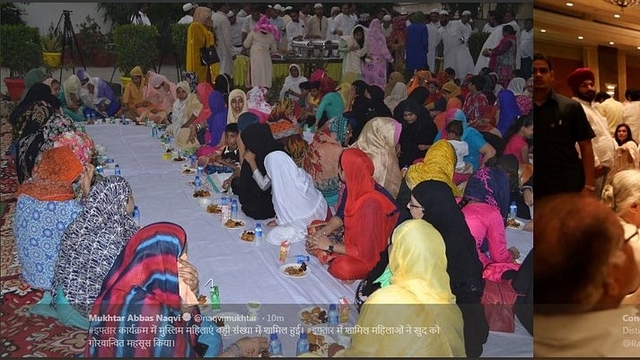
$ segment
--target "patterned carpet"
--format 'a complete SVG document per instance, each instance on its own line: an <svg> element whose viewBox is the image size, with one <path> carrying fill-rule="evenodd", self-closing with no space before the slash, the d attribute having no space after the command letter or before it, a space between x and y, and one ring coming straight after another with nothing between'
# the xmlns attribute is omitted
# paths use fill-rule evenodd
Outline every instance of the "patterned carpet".
<svg viewBox="0 0 640 360"><path fill-rule="evenodd" d="M42 291L32 288L21 280L21 267L17 259L17 252L12 230L14 213L16 201L14 194L17 185L17 181L14 162L7 154L8 147L11 141L11 127L6 120L7 104L3 102L2 116L0 122L0 239L0 357L73 357L82 352L86 341L86 331L73 328L66 327L53 319L31 314L29 309L42 298Z"/></svg>

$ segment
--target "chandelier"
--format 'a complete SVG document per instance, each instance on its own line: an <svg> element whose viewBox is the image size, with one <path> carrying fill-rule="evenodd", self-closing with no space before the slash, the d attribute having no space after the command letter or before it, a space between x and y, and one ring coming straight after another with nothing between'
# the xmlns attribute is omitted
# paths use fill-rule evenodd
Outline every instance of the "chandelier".
<svg viewBox="0 0 640 360"><path fill-rule="evenodd" d="M630 7L640 5L640 0L604 0L605 2L615 4L613 5L619 6L623 11L625 7Z"/></svg>

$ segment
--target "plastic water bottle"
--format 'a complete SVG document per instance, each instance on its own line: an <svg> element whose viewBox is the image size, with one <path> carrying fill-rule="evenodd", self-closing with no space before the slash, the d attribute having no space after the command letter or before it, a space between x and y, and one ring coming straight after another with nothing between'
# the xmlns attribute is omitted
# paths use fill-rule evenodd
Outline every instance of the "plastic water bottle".
<svg viewBox="0 0 640 360"><path fill-rule="evenodd" d="M329 305L328 318L328 323L333 326L337 326L339 323L339 312L338 312L336 304L331 304Z"/></svg>
<svg viewBox="0 0 640 360"><path fill-rule="evenodd" d="M101 165L97 165L96 168L96 172L101 175L103 174L103 166Z"/></svg>
<svg viewBox="0 0 640 360"><path fill-rule="evenodd" d="M282 344L279 338L278 337L277 333L272 333L270 334L269 347L269 352L271 356L278 355L282 356L283 355L282 350Z"/></svg>
<svg viewBox="0 0 640 360"><path fill-rule="evenodd" d="M140 211L138 205L134 206L133 214L132 215L133 219L138 226L140 226Z"/></svg>
<svg viewBox="0 0 640 360"><path fill-rule="evenodd" d="M125 114L122 114L121 117L121 121L122 125L127 125L127 123Z"/></svg>
<svg viewBox="0 0 640 360"><path fill-rule="evenodd" d="M196 175L194 181L194 186L196 191L200 190L200 189L202 185L201 180L199 175Z"/></svg>
<svg viewBox="0 0 640 360"><path fill-rule="evenodd" d="M298 264L302 264L304 262L308 262L310 261L310 257L306 255L297 255L296 258L296 260Z"/></svg>
<svg viewBox="0 0 640 360"><path fill-rule="evenodd" d="M202 165L198 165L197 168L197 175L202 175L203 171L204 171L204 167ZM194 163L198 162L197 161L197 159L195 155L193 155L194 159L195 159Z"/></svg>
<svg viewBox="0 0 640 360"><path fill-rule="evenodd" d="M307 337L307 333L303 331L300 335L299 339L297 341L296 350L296 354L297 356L309 352L309 341Z"/></svg>
<svg viewBox="0 0 640 360"><path fill-rule="evenodd" d="M517 214L517 206L515 201L512 201L509 208L509 218L511 219L515 219Z"/></svg>
<svg viewBox="0 0 640 360"><path fill-rule="evenodd" d="M231 209L231 218L235 220L236 219L238 219L238 203L236 199L233 199L231 202L230 211Z"/></svg>
<svg viewBox="0 0 640 360"><path fill-rule="evenodd" d="M121 176L121 170L118 163L117 165L116 163L115 167L114 174L118 176Z"/></svg>
<svg viewBox="0 0 640 360"><path fill-rule="evenodd" d="M260 222L258 222L257 224L256 222L255 233L255 237L254 242L255 246L261 246L261 244L263 240L263 231L262 226Z"/></svg>
<svg viewBox="0 0 640 360"><path fill-rule="evenodd" d="M225 196L224 195L221 199L221 220L223 224L228 220L230 219L230 211L229 198Z"/></svg>

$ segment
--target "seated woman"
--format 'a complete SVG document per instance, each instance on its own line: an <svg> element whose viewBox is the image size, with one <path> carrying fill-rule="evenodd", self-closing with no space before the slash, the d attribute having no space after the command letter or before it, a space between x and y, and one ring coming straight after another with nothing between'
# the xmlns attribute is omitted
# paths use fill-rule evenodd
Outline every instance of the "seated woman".
<svg viewBox="0 0 640 360"><path fill-rule="evenodd" d="M108 176L94 185L86 199L79 214L67 227L61 239L59 255L56 263L51 292L47 291L37 305L32 308L33 313L56 318L65 325L88 329L89 325L88 315L99 292L104 279L127 242L139 229L130 214L133 212L134 202L131 188L124 178L117 176Z"/></svg>
<svg viewBox="0 0 640 360"><path fill-rule="evenodd" d="M274 225L292 228L297 232L306 233L308 225L315 220L326 220L329 213L327 204L323 196L314 186L310 175L296 165L291 158L274 139L269 126L265 124L257 124L249 127L240 134L245 148L244 161L248 163L253 173L253 178L263 191L271 186L273 207L276 214L276 221L269 223L270 227ZM262 162L266 174L257 166Z"/></svg>
<svg viewBox="0 0 640 360"><path fill-rule="evenodd" d="M189 83L186 81L181 81L176 86L176 94L177 98L172 107L171 120L171 125L167 127L167 133L173 136L177 136L184 124L191 123L196 119L202 108L202 105L198 99L198 97L195 93L191 93Z"/></svg>
<svg viewBox="0 0 640 360"><path fill-rule="evenodd" d="M19 260L22 266L22 275L25 281L32 287L50 291L52 285L57 257L61 238L66 227L78 214L82 209L80 203L75 198L73 184L79 182L84 194L88 194L93 175L93 166L88 163L85 167L73 153L71 147L65 146L47 150L42 154L42 158L34 170L33 179L20 185L15 194L17 201L13 228Z"/></svg>
<svg viewBox="0 0 640 360"><path fill-rule="evenodd" d="M389 117L376 117L366 123L359 137L351 147L359 149L366 153L372 161L375 169L373 177L376 182L384 187L395 198L398 194L402 177L396 154L396 145L401 136L402 126L400 123Z"/></svg>
<svg viewBox="0 0 640 360"><path fill-rule="evenodd" d="M479 259L474 240L465 221L463 213L457 205L450 186L443 182L435 180L428 180L420 183L413 190L409 208L414 219L422 219L430 223L441 234L445 244L447 261L447 272L450 278L451 289L461 310L464 323L464 336L465 352L468 357L479 357L483 350L483 345L487 340L489 329L481 301L484 288L484 280L482 276L482 264Z"/></svg>
<svg viewBox="0 0 640 360"><path fill-rule="evenodd" d="M278 101L272 108L271 113L267 119L267 123L270 127L274 138L284 145L285 150L293 159L297 166L302 166L303 162L303 158L308 152L308 144L303 137L301 127L297 124L297 119L300 114L300 108L295 106L295 101L285 98Z"/></svg>
<svg viewBox="0 0 640 360"><path fill-rule="evenodd" d="M449 275L447 273L447 259L445 253L445 244L441 235L432 225L422 220L408 220L396 228L393 233L388 269L389 275L384 278L385 286L371 295L365 302L356 324L365 328L381 326L392 328L400 326L427 327L439 327L441 332L436 336L427 336L418 342L412 335L402 334L379 335L358 333L352 336L350 347L341 354L346 357L366 356L372 357L398 356L400 348L403 356L465 357L462 314L451 291Z"/></svg>
<svg viewBox="0 0 640 360"><path fill-rule="evenodd" d="M82 87L80 79L75 75L71 75L64 83L59 95L60 103L65 115L69 116L74 122L78 122L85 121L86 119L83 112L84 110L84 106L80 97L81 89Z"/></svg>
<svg viewBox="0 0 640 360"><path fill-rule="evenodd" d="M234 89L229 93L228 102L228 110L227 123L237 123L240 115L244 113L249 111L246 93L239 89Z"/></svg>
<svg viewBox="0 0 640 360"><path fill-rule="evenodd" d="M114 116L116 114L120 107L117 97L107 81L98 77L92 77L83 69L77 70L77 75L81 82L82 86L80 93L80 98L85 106L83 113L85 117L95 117L102 118Z"/></svg>
<svg viewBox="0 0 640 360"><path fill-rule="evenodd" d="M611 182L616 173L629 169L636 169L640 168L640 149L634 140L629 125L624 123L617 125L614 137L618 146L615 151L614 163L607 175L606 182L607 184Z"/></svg>
<svg viewBox="0 0 640 360"><path fill-rule="evenodd" d="M436 79L432 79L427 83L427 87L429 94L426 102L425 107L429 112L432 118L445 111L448 100L443 96L441 91L439 81Z"/></svg>
<svg viewBox="0 0 640 360"><path fill-rule="evenodd" d="M291 64L288 69L290 74L285 78L282 88L280 92L280 99L287 98L300 103L301 98L300 83L307 81L306 77L302 75L300 67L296 64Z"/></svg>
<svg viewBox="0 0 640 360"><path fill-rule="evenodd" d="M129 119L136 119L138 116L137 109L150 105L145 101L144 96L146 85L144 75L140 66L136 66L128 73L132 80L125 86L122 101L122 105L118 113L118 117L123 115Z"/></svg>
<svg viewBox="0 0 640 360"><path fill-rule="evenodd" d="M399 120L402 125L402 130L398 143L400 148L399 157L399 163L400 167L407 167L413 164L414 161L424 156L429 148L433 143L437 133L437 129L428 112L424 107L410 100L408 100L401 105L402 116Z"/></svg>
<svg viewBox="0 0 640 360"><path fill-rule="evenodd" d="M272 218L276 215L272 198L272 188L263 183L260 184L256 182L255 178L262 179L266 173L264 162L255 160L253 168L247 160L241 161L241 168L238 176L232 176L229 182L234 194L238 195L240 204L244 213L253 219L260 220ZM256 115L251 113L241 115L247 118L247 122L253 123L244 129L240 126L239 125L240 137L239 145L241 154L245 152L246 144L251 144L249 148L253 147L256 154L259 152L266 154L278 150L284 150L283 146L272 137L270 127L265 124L258 124L258 119ZM259 146L259 151L254 148ZM242 121L238 124L242 126Z"/></svg>
<svg viewBox="0 0 640 360"><path fill-rule="evenodd" d="M168 80L165 76L150 71L147 73L148 85L144 96L144 100L149 103L146 107L137 109L138 116L137 121L140 122L144 122L147 118L155 123L159 123L163 124L168 122L167 116L170 110L171 110L176 98L176 85Z"/></svg>
<svg viewBox="0 0 640 360"><path fill-rule="evenodd" d="M220 149L224 141L224 132L227 122L227 109L223 94L217 91L214 91L209 94L208 102L210 113L211 113L204 124L205 134L205 142L196 152L196 156L199 158L208 156Z"/></svg>
<svg viewBox="0 0 640 360"><path fill-rule="evenodd" d="M524 116L518 117L507 130L504 134L504 137L506 144L503 154L507 155L511 154L517 157L519 163L524 164L529 164L529 147L527 140L533 138L533 116L528 115Z"/></svg>
<svg viewBox="0 0 640 360"><path fill-rule="evenodd" d="M376 183L373 179L374 167L372 161L365 153L358 149L346 149L341 156L339 164L339 174L347 190L347 197L344 210L344 234L343 243L334 243L323 233L317 232L308 238L306 248L312 254L317 255L319 251L329 251L331 259L328 270L331 275L341 280L350 281L364 278L379 260L379 255L387 246L389 237L395 226L399 215L395 204L384 195L375 189Z"/></svg>
<svg viewBox="0 0 640 360"><path fill-rule="evenodd" d="M147 226L139 230L127 243L104 280L101 291L90 313L96 319L91 322L84 353L86 357L257 357L260 350L268 347L266 337L243 338L223 349L222 340L213 323L200 317L197 297L198 285L197 270L187 261L186 246L186 234L183 228L173 223L159 222ZM164 328L168 330L159 342L157 334L151 331L139 333L116 331L112 333L93 330L97 328L119 329L135 327L139 329ZM186 331L196 326L200 331ZM166 320L159 319L160 313ZM182 316L188 313L191 317ZM139 346L145 343L149 346Z"/></svg>
<svg viewBox="0 0 640 360"><path fill-rule="evenodd" d="M393 113L398 104L407 98L407 90L406 85L402 82L396 82L394 86L389 95L384 98L384 103L389 109Z"/></svg>
<svg viewBox="0 0 640 360"><path fill-rule="evenodd" d="M516 270L520 267L515 261L519 256L519 250L514 247L507 248L505 225L510 203L509 194L509 182L507 173L496 167L487 167L477 170L468 181L462 198L459 203L469 229L475 240L477 252L484 269L483 278L495 281L500 281L502 274L508 270Z"/></svg>
<svg viewBox="0 0 640 360"><path fill-rule="evenodd" d="M182 126L176 138L176 145L181 148L191 148L196 147L205 142L206 126L206 121L211 115L208 99L210 95L214 90L210 83L199 83L196 87L196 94L201 107L195 116L191 116Z"/></svg>
<svg viewBox="0 0 640 360"><path fill-rule="evenodd" d="M253 113L257 115L260 119L260 123L265 123L270 115L272 110L272 106L268 103L267 98L268 88L264 87L255 86L246 92L247 105L248 111Z"/></svg>
<svg viewBox="0 0 640 360"><path fill-rule="evenodd" d="M623 227L625 239L629 242L632 248L636 262L640 268L640 235L637 228L640 227L640 170L634 169L619 171L613 178L611 184L604 187L602 197L602 201L612 209L618 217ZM632 294L627 295L623 300L623 304L640 304L640 288Z"/></svg>
<svg viewBox="0 0 640 360"><path fill-rule="evenodd" d="M22 125L16 145L16 166L18 181L22 183L32 177L32 171L36 163L44 151L53 147L54 139L61 134L70 131L76 131L75 124L71 118L62 114L60 107L60 103L54 99L38 101L31 104L23 114L20 121Z"/></svg>

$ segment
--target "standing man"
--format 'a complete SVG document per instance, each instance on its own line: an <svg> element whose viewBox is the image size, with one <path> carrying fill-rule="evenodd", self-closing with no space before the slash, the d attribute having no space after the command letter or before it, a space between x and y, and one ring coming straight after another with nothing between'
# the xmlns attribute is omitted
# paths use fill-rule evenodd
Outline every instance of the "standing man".
<svg viewBox="0 0 640 360"><path fill-rule="evenodd" d="M212 10L212 25L215 37L215 44L218 55L220 59L220 73L229 74L229 75L233 74L234 67L233 60L233 48L231 34L231 26L227 16L229 10L227 4L215 2L211 4Z"/></svg>
<svg viewBox="0 0 640 360"><path fill-rule="evenodd" d="M358 21L358 18L355 14L351 13L351 6L348 4L343 4L342 7L342 13L341 13L335 17L335 26L334 30L332 34L338 37L345 35L351 35L352 30L356 25Z"/></svg>
<svg viewBox="0 0 640 360"><path fill-rule="evenodd" d="M487 20L483 27L482 32L492 33L494 28L500 24L500 22L498 19L498 12L495 10L489 10L487 14Z"/></svg>
<svg viewBox="0 0 640 360"><path fill-rule="evenodd" d="M335 34L336 27L336 23L335 19L340 13L340 8L336 6L332 6L330 16L327 20L328 25L327 34L327 40L338 40L339 36Z"/></svg>
<svg viewBox="0 0 640 360"><path fill-rule="evenodd" d="M233 55L239 55L242 51L242 26L237 20L237 15L232 11L228 11L227 16L228 20L229 18L231 35L233 50Z"/></svg>
<svg viewBox="0 0 640 360"><path fill-rule="evenodd" d="M197 5L194 6L194 5L190 3L187 3L183 5L183 11L188 14L185 14L178 22L178 24L188 24L192 23L193 19L193 14Z"/></svg>
<svg viewBox="0 0 640 360"><path fill-rule="evenodd" d="M457 77L463 80L468 74L472 74L474 70L473 60L469 51L467 44L468 38L464 37L470 35L470 29L467 29L466 26L459 21L449 21L449 12L443 9L440 13L440 24L441 26L439 30L444 49L444 68L450 67L454 69Z"/></svg>
<svg viewBox="0 0 640 360"><path fill-rule="evenodd" d="M309 39L322 40L326 40L328 31L328 22L327 18L323 14L323 6L321 3L315 3L314 8L315 13L314 16L310 17L307 22L307 36Z"/></svg>
<svg viewBox="0 0 640 360"><path fill-rule="evenodd" d="M384 15L383 15L381 23L382 23L382 26L381 31L385 37L385 38L389 39L393 29L391 21L392 21L392 16L388 14Z"/></svg>
<svg viewBox="0 0 640 360"><path fill-rule="evenodd" d="M440 37L439 26L440 28L439 17L439 10L435 8L430 11L430 21L427 25L428 35L428 43L427 62L430 70L433 74L437 74L436 63L437 52L436 49L441 40Z"/></svg>
<svg viewBox="0 0 640 360"><path fill-rule="evenodd" d="M286 27L287 43L287 50L292 50L292 41L300 41L304 39L306 35L306 30L304 25L299 18L299 12L295 8L290 14L292 20L288 23Z"/></svg>
<svg viewBox="0 0 640 360"><path fill-rule="evenodd" d="M624 103L624 106L622 111L623 121L625 123L631 128L632 135L635 142L640 144L640 89L628 89L629 96L627 98L628 102Z"/></svg>
<svg viewBox="0 0 640 360"><path fill-rule="evenodd" d="M526 19L524 23L524 30L520 34L519 46L520 50L521 66L522 74L524 79L529 79L531 76L532 67L533 47L533 19Z"/></svg>
<svg viewBox="0 0 640 360"><path fill-rule="evenodd" d="M592 105L595 98L596 92L594 88L595 74L588 68L579 68L570 74L567 81L574 94L572 99L581 105L590 124L595 136L591 141L594 155L594 162L595 172L594 177L595 193L598 199L601 197L605 179L614 162L614 155L617 144L614 138L608 129L607 121Z"/></svg>
<svg viewBox="0 0 640 360"><path fill-rule="evenodd" d="M594 195L596 190L595 181L594 155L591 140L595 135L580 104L552 90L555 79L551 61L542 54L536 53L533 57L534 92L533 96L534 106L533 113L536 120L536 134L535 147L536 151L535 192L536 199L549 195L566 192L579 192L585 195ZM578 143L580 155L574 146Z"/></svg>
<svg viewBox="0 0 640 360"><path fill-rule="evenodd" d="M141 3L138 7L137 11L135 13L131 18L131 23L137 25L146 25L150 26L151 24L150 20L146 14L147 10L148 10L149 4L145 3Z"/></svg>
<svg viewBox="0 0 640 360"><path fill-rule="evenodd" d="M254 4L251 8L251 14L244 19L242 30L242 38L243 43L249 33L254 29L261 16L264 11L262 6L258 4Z"/></svg>
<svg viewBox="0 0 640 360"><path fill-rule="evenodd" d="M422 69L427 65L427 61L428 43L429 39L427 27L425 25L425 16L422 11L418 11L412 15L412 24L407 28L406 35L406 69L405 78L410 80L413 76L415 71Z"/></svg>

